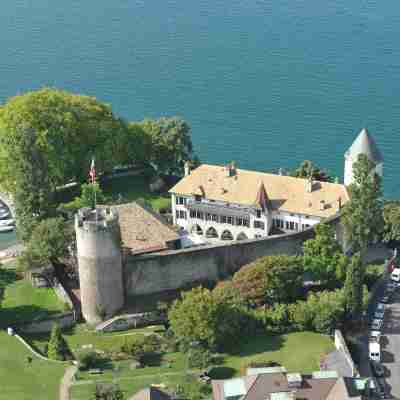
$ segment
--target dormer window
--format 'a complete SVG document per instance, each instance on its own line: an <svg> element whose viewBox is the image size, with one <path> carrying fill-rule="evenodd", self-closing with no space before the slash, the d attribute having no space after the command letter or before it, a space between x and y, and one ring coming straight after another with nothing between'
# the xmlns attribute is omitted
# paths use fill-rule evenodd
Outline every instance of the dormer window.
<svg viewBox="0 0 400 400"><path fill-rule="evenodd" d="M202 198L202 196L200 195L195 195L195 201L197 202L201 202Z"/></svg>

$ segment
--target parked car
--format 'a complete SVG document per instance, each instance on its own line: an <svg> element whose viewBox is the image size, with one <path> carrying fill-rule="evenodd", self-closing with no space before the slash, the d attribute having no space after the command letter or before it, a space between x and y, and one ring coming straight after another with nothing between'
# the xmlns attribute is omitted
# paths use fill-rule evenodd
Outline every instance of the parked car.
<svg viewBox="0 0 400 400"><path fill-rule="evenodd" d="M379 331L371 330L370 332L369 341L372 342L376 342L380 343L381 337L381 332Z"/></svg>
<svg viewBox="0 0 400 400"><path fill-rule="evenodd" d="M381 302L385 304L388 304L389 303L391 298L390 293L385 293L381 299Z"/></svg>
<svg viewBox="0 0 400 400"><path fill-rule="evenodd" d="M383 324L383 320L381 319L373 319L371 323L371 329L375 331L381 331Z"/></svg>
<svg viewBox="0 0 400 400"><path fill-rule="evenodd" d="M373 373L376 377L384 377L385 373L385 369L384 368L380 363L375 361L371 361L370 364L371 364L371 368Z"/></svg>
<svg viewBox="0 0 400 400"><path fill-rule="evenodd" d="M387 292L391 293L396 290L397 285L393 282L388 282L386 286L386 290Z"/></svg>

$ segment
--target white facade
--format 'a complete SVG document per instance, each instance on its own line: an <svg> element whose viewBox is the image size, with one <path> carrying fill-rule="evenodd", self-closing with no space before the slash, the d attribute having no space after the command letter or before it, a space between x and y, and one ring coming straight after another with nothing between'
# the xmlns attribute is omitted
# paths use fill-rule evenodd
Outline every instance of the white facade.
<svg viewBox="0 0 400 400"><path fill-rule="evenodd" d="M176 194L172 194L172 206L174 223L193 235L198 235L204 238L204 240L212 242L250 239L268 236L273 227L284 232L295 232L304 230L320 222L320 218L309 215L293 214L282 211L270 211L267 209L264 211L255 207L248 207L235 204L209 200L195 196L183 196Z"/></svg>
<svg viewBox="0 0 400 400"><path fill-rule="evenodd" d="M354 182L353 169L353 165L355 161L349 156L345 158L344 181L344 185L348 186ZM383 175L383 163L380 163L376 165L375 170L376 174L379 175L382 179Z"/></svg>

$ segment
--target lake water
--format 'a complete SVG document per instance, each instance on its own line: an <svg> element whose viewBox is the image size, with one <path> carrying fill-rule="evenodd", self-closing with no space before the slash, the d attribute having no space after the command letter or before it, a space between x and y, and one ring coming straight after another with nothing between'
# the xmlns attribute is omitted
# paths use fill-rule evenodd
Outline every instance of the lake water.
<svg viewBox="0 0 400 400"><path fill-rule="evenodd" d="M400 142L399 74L400 70L400 3L396 0L273 0L184 0L145 1L123 0L110 1L100 0L2 0L0 16L0 103L10 96L47 85L94 96L111 104L116 113L131 120L168 115L181 115L192 125L195 148L203 162L223 163L233 159L243 168L273 171L281 167L292 168L305 159L311 159L342 179L343 173L343 153L363 127L369 127L385 157L384 174L385 196L400 197L400 181L397 177L400 161L397 153Z"/></svg>

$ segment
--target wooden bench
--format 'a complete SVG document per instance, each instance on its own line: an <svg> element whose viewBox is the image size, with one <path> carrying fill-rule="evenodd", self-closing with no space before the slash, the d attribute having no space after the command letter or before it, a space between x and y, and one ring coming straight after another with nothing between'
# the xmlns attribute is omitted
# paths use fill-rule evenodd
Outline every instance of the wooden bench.
<svg viewBox="0 0 400 400"><path fill-rule="evenodd" d="M98 374L102 374L102 370L100 369L90 369L88 372L89 374L94 375Z"/></svg>

